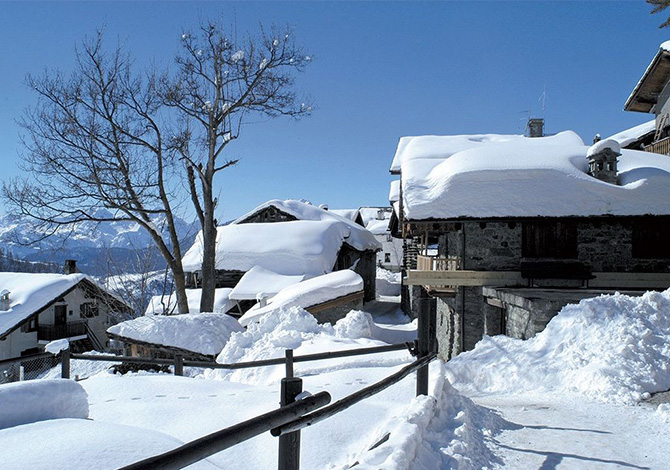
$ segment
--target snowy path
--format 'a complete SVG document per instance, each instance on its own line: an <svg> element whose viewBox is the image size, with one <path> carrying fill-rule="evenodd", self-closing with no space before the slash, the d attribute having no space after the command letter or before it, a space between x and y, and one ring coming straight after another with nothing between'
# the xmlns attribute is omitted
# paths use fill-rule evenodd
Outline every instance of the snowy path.
<svg viewBox="0 0 670 470"><path fill-rule="evenodd" d="M477 404L498 411L504 419L508 421L508 426L488 443L491 448L504 462L504 468L515 469L561 470L568 469L647 469L662 470L668 468L667 451L670 447L670 429L655 412L655 408L646 405L636 406L617 405L585 401L582 397L554 394L525 394L514 396L486 395L469 397Z"/></svg>

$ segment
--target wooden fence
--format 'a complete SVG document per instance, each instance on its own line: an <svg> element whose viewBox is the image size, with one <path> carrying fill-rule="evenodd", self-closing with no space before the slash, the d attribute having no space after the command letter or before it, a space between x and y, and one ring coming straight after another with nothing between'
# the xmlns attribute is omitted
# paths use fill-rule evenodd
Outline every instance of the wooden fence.
<svg viewBox="0 0 670 470"><path fill-rule="evenodd" d="M428 395L428 365L436 356L436 343L431 325L431 314L429 309L421 309L418 320L418 339L412 343L405 343L295 356L292 350L287 350L285 357L258 361L227 364L199 361L185 361L181 355L176 355L174 359L155 359L125 356L72 354L68 349L61 353L63 378L70 378L70 359L82 359L98 361L129 362L160 365L173 365L175 375L183 375L184 366L232 370L237 369L278 365L285 364L286 376L281 382L281 395L280 408L202 437L163 454L157 455L124 467L120 470L180 469L270 430L273 436L279 437L278 470L300 470L300 430L333 416L397 383L413 372L417 372L416 395ZM294 363L338 358L395 351L406 349L418 359L382 380L349 395L328 406L331 399L329 392L321 392L302 399L302 379L294 377Z"/></svg>

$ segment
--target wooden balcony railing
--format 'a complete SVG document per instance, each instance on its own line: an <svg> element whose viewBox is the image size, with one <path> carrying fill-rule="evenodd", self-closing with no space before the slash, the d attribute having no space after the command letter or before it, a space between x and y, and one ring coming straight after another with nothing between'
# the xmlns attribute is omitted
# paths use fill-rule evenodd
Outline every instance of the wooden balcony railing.
<svg viewBox="0 0 670 470"><path fill-rule="evenodd" d="M64 338L71 338L77 336L84 336L87 334L86 329L86 321L78 321L76 322L71 322L60 325L38 325L38 340L51 341Z"/></svg>
<svg viewBox="0 0 670 470"><path fill-rule="evenodd" d="M417 270L422 271L454 271L459 269L459 258L455 257L443 257L435 256L417 255Z"/></svg>
<svg viewBox="0 0 670 470"><path fill-rule="evenodd" d="M445 257L435 256L417 255L417 271L457 271L460 267L459 258L455 257ZM456 292L457 287L449 285L425 285L424 287L433 294L442 295L453 296Z"/></svg>
<svg viewBox="0 0 670 470"><path fill-rule="evenodd" d="M666 155L670 155L670 137L666 137L651 144L644 147L644 151L660 154Z"/></svg>

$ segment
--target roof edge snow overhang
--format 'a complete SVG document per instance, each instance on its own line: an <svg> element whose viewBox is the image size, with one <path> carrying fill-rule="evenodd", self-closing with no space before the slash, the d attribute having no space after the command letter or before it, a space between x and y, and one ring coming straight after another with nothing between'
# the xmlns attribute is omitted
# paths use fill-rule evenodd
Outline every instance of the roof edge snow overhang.
<svg viewBox="0 0 670 470"><path fill-rule="evenodd" d="M670 52L662 48L660 48L627 100L624 106L625 111L650 113L657 102L658 96L664 88L670 77Z"/></svg>

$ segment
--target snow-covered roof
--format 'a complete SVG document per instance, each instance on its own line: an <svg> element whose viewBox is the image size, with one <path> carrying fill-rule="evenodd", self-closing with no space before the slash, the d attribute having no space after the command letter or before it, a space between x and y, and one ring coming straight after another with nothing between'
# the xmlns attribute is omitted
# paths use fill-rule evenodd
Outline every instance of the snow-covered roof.
<svg viewBox="0 0 670 470"><path fill-rule="evenodd" d="M378 251L381 247L374 235L356 223L329 211L295 200L280 201L275 199L262 205L228 225L222 227L218 227L216 269L248 271L256 265L282 275L312 277L327 273L333 269L340 249L344 243L359 251ZM295 221L262 223L240 223L264 208L272 206L299 219ZM187 252L182 260L185 271L197 271L201 269L202 257L202 235L199 233L194 244Z"/></svg>
<svg viewBox="0 0 670 470"><path fill-rule="evenodd" d="M361 276L350 270L341 270L310 279L290 286L283 289L269 301L268 305L261 307L255 306L244 314L239 320L240 324L245 326L263 316L281 308L300 307L305 309L319 304L363 290L364 286Z"/></svg>
<svg viewBox="0 0 670 470"><path fill-rule="evenodd" d="M10 309L4 311L0 310L0 338L11 331L19 324L35 313L48 306L51 302L60 297L84 279L96 284L84 274L72 274L68 275L1 272L0 277L0 291L6 290L10 292Z"/></svg>
<svg viewBox="0 0 670 470"><path fill-rule="evenodd" d="M218 228L217 243L216 269L248 271L256 265L283 275L303 275L307 277L314 277L331 271L335 264L339 250L345 242L359 250L372 249L376 250L379 245L372 234L359 226L355 232L351 226L334 220L322 221L299 221L264 223L233 224ZM202 239L200 235L182 259L185 271L196 271L201 269L202 257Z"/></svg>
<svg viewBox="0 0 670 470"><path fill-rule="evenodd" d="M329 212L355 222L359 214L359 210L357 209L328 209Z"/></svg>
<svg viewBox="0 0 670 470"><path fill-rule="evenodd" d="M402 138L394 160L402 163L403 208L405 217L411 220L496 217L575 216L670 214L670 159L666 156L624 149L618 160L619 185L608 184L588 175L587 148L575 132L565 131L553 136L537 138L517 136L450 136L443 138L433 136Z"/></svg>
<svg viewBox="0 0 670 470"><path fill-rule="evenodd" d="M233 289L229 296L230 299L237 300L255 300L260 293L265 297L269 297L273 296L283 289L289 286L302 281L304 277L303 275L293 276L282 275L259 266L254 266L251 270L247 271Z"/></svg>
<svg viewBox="0 0 670 470"><path fill-rule="evenodd" d="M177 302L175 293L162 296L161 295L153 296L150 300L144 315L153 315L170 314L177 311ZM237 304L230 298L231 288L219 288L215 290L214 305L213 309L214 313L226 313ZM190 313L200 313L200 302L202 293L202 289L186 289L187 300Z"/></svg>
<svg viewBox="0 0 670 470"><path fill-rule="evenodd" d="M655 132L656 128L656 123L655 118L649 121L625 130L608 137L608 139L614 140L618 142L622 148L624 148L645 137Z"/></svg>
<svg viewBox="0 0 670 470"><path fill-rule="evenodd" d="M296 219L306 221L313 221L334 220L347 223L360 230L360 226L354 222L355 218L348 217L348 210L342 211L333 211L321 208L309 203L295 199L281 200L276 199L265 202L232 222L234 224L239 224L259 212L269 207L273 207L287 214L294 216ZM341 215L340 212L347 212L347 215Z"/></svg>
<svg viewBox="0 0 670 470"><path fill-rule="evenodd" d="M163 315L145 316L123 322L108 328L107 332L118 337L159 345L182 349L205 355L215 355L219 353L233 332L243 331L241 325L231 316L221 313L204 313L201 314Z"/></svg>
<svg viewBox="0 0 670 470"><path fill-rule="evenodd" d="M395 202L399 201L400 195L400 181L399 179L397 180L393 180L390 185L389 197L389 201L391 204Z"/></svg>

